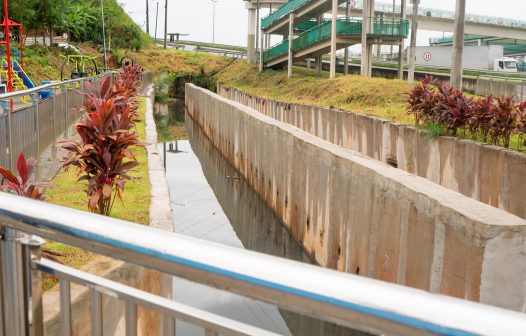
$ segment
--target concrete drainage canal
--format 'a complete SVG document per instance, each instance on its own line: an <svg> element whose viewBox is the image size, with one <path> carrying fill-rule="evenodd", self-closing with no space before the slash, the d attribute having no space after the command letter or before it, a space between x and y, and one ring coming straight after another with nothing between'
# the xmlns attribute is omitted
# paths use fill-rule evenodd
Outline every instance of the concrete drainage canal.
<svg viewBox="0 0 526 336"><path fill-rule="evenodd" d="M168 104L156 106L156 121L160 140L159 151L164 155L167 180L169 185L175 226L178 233L215 242L308 263L312 263L302 248L291 236L280 221L259 197L252 188L220 154L191 118L185 116L184 100L176 99ZM323 335L364 335L362 333L277 308L276 306L219 290L178 278L174 278L174 300L284 335L318 336ZM205 335L200 328L178 321L177 328L177 335ZM169 141L170 137L178 139Z"/></svg>

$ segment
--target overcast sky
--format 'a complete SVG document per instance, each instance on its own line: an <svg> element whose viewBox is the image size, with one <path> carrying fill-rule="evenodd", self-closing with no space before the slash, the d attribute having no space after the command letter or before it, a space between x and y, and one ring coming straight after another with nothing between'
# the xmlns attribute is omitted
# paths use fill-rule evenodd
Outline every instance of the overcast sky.
<svg viewBox="0 0 526 336"><path fill-rule="evenodd" d="M213 4L211 0L168 0L168 32L190 33L187 39L204 42L212 42L212 30ZM242 0L216 0L216 20L215 39L216 43L221 43L237 45L246 45L247 19L247 13ZM498 17L513 18L526 21L526 0L467 0L467 13L489 15ZM119 0L125 9L138 24L145 30L146 0ZM164 31L164 6L165 0L149 0L150 8L150 32L153 37L155 28L156 6L159 2L159 13L158 36L161 37ZM421 0L421 7L438 9L455 10L455 0ZM426 45L429 37L442 36L442 32L433 32L419 31L418 45ZM379 2L392 3L392 0L376 0ZM398 5L400 0L395 0Z"/></svg>

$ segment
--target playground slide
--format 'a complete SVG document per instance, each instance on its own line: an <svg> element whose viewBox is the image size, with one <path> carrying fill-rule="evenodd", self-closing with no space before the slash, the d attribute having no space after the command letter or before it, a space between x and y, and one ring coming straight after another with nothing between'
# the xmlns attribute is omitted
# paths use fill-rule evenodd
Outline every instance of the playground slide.
<svg viewBox="0 0 526 336"><path fill-rule="evenodd" d="M36 86L25 72L20 66L20 64L16 61L14 61L14 64L13 69L18 75L22 80L24 84L27 88L33 88Z"/></svg>

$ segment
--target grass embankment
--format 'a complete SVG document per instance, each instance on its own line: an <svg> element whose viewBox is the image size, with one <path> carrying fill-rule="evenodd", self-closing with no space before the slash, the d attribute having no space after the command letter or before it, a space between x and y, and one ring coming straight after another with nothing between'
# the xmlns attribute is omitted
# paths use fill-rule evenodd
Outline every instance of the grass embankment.
<svg viewBox="0 0 526 336"><path fill-rule="evenodd" d="M249 65L242 61L236 61L230 66L216 75L216 79L226 86L237 88L261 97L294 103L300 103L331 107L363 114L371 115L397 122L411 124L415 120L405 113L406 103L407 98L406 94L412 86L403 81L380 78L367 78L357 75L340 76L330 81L326 72L320 77L315 76L314 71L301 68L294 68L294 76L289 79L286 71L267 70L260 74L256 67Z"/></svg>
<svg viewBox="0 0 526 336"><path fill-rule="evenodd" d="M214 74L229 65L232 61L230 58L212 55L207 53L182 51L171 49L152 49L150 50L142 50L138 52L131 52L126 54L142 66L157 75L165 73L175 73L187 75L197 75L204 71L207 75Z"/></svg>
<svg viewBox="0 0 526 336"><path fill-rule="evenodd" d="M111 214L112 217L142 224L149 225L150 189L150 185L148 175L148 169L147 154L145 148L134 148L133 151L137 158L139 165L132 174L136 179L127 183L123 198L124 202L116 201ZM77 182L77 177L73 168L67 172L61 171L53 180L50 187L46 190L47 202L80 210L87 211L87 197L85 192L86 182ZM55 242L49 242L43 247L49 250L61 254L58 258L65 264L72 267L79 268L94 259L96 255L90 252ZM145 110L145 98L140 98L141 104L140 109L142 117L135 125L141 139L145 140L145 122L144 118ZM56 283L54 279L45 277L44 282L44 289L48 290L53 287Z"/></svg>

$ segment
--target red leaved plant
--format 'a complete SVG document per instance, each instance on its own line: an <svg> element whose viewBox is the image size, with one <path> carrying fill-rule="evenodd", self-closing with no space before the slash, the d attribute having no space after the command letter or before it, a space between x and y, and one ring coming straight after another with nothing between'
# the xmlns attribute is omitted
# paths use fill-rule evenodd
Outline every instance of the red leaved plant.
<svg viewBox="0 0 526 336"><path fill-rule="evenodd" d="M511 135L516 131L519 119L519 105L513 101L513 97L502 97L497 99L495 111L492 118L490 132L494 143L498 143L501 139L504 147L508 148L510 144Z"/></svg>
<svg viewBox="0 0 526 336"><path fill-rule="evenodd" d="M15 194L21 196L39 200L43 199L43 193L37 185L30 182L30 178L33 173L36 164L36 160L32 157L27 160L22 152L18 157L17 164L18 177L16 177L14 173L6 168L0 167L0 174L2 177L2 183L0 183L0 190Z"/></svg>
<svg viewBox="0 0 526 336"><path fill-rule="evenodd" d="M130 149L143 146L134 130L134 120L137 116L137 107L133 100L136 94L135 88L126 88L123 83L122 74L114 80L113 87L109 77L105 78L98 87L87 86L88 98L81 110L83 116L80 122L75 124L75 128L81 139L77 141L62 142L62 147L70 152L69 158L64 164L65 169L75 165L80 181L88 181L88 186L86 191L89 198L88 205L89 210L104 215L109 215L116 197L122 200L125 182L134 179L128 173L139 164ZM138 86L138 81L128 80Z"/></svg>

